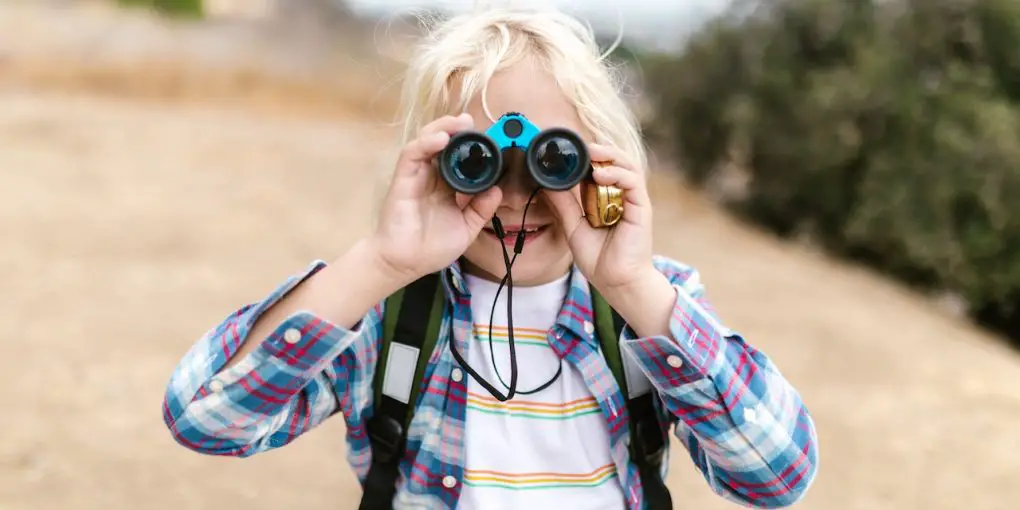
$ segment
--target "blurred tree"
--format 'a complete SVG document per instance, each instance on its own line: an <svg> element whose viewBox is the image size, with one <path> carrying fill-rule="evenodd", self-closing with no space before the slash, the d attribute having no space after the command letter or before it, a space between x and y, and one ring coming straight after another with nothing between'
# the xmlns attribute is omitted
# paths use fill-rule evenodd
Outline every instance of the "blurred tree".
<svg viewBox="0 0 1020 510"><path fill-rule="evenodd" d="M741 5L743 12L720 19L696 36L680 56L650 60L650 86L659 104L660 120L672 131L682 170L699 186L710 181L719 168L737 166L747 173L749 187L734 205L743 216L783 236L808 234L830 251L865 262L921 288L953 292L966 298L976 319L1011 336L1020 346L1020 199L1020 70L1020 3L1014 0L890 1L770 0Z"/></svg>
<svg viewBox="0 0 1020 510"><path fill-rule="evenodd" d="M139 7L148 8L160 13L175 17L198 18L202 17L204 13L203 4L203 0L116 0L121 5L132 7Z"/></svg>
<svg viewBox="0 0 1020 510"><path fill-rule="evenodd" d="M278 0L277 5L277 12L281 17L299 19L313 19L324 25L333 25L350 22L354 17L345 0Z"/></svg>

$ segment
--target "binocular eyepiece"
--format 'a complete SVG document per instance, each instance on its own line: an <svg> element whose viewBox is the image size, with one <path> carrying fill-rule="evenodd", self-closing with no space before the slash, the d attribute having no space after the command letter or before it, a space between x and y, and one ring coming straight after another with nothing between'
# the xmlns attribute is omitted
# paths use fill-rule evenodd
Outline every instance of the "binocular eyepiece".
<svg viewBox="0 0 1020 510"><path fill-rule="evenodd" d="M502 179L506 171L506 164L503 152L516 147L524 152L527 171L538 186L555 191L562 191L572 188L591 174L591 161L583 140L571 130L560 128L540 130L520 113L512 112L503 115L485 132L468 131L456 133L438 157L438 166L442 177L454 190L467 194L477 194L493 186Z"/></svg>

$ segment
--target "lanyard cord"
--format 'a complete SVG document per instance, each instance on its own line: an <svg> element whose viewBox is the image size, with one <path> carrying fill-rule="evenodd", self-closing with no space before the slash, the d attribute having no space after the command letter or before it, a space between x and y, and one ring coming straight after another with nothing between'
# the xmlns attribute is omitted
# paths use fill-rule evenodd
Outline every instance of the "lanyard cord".
<svg viewBox="0 0 1020 510"><path fill-rule="evenodd" d="M512 275L512 266L518 256L523 250L525 235L523 227L529 207L540 189L536 188L532 193L525 207L522 219L522 227L515 240L513 260L501 240L506 236L499 217L493 216L492 221L493 230L500 239L506 271L495 296L489 322L489 338L490 354L495 369L494 353L492 346L492 321L499 294L505 285L507 290L507 303L508 339L510 354L510 382L508 386L504 381L496 368L497 376L502 384L507 390L507 394L503 394L487 381L470 366L457 349L456 342L450 342L451 352L456 360L472 378L473 378L495 398L499 401L504 402L513 398L517 394L532 394L548 387L559 377L562 371L562 363L552 379L538 388L527 392L517 392L518 367L514 337L512 305L513 280Z"/></svg>

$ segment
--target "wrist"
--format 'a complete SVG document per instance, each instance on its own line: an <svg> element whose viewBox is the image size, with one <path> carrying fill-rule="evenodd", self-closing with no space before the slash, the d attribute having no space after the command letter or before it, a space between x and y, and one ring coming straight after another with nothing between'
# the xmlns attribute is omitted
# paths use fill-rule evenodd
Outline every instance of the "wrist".
<svg viewBox="0 0 1020 510"><path fill-rule="evenodd" d="M328 270L337 284L342 286L364 303L357 303L361 305L372 305L384 299L413 280L386 263L370 240L361 240L356 243L345 253L329 264Z"/></svg>
<svg viewBox="0 0 1020 510"><path fill-rule="evenodd" d="M368 286L388 296L390 294L414 281L416 276L400 269L388 262L372 238L367 238L357 242L336 262L347 267L356 268Z"/></svg>
<svg viewBox="0 0 1020 510"><path fill-rule="evenodd" d="M627 301L640 300L647 297L650 292L656 289L661 290L665 285L669 285L668 279L653 266L650 265L642 270L633 272L633 277L624 282L609 286L605 292L607 296L612 296L616 299L622 301Z"/></svg>
<svg viewBox="0 0 1020 510"><path fill-rule="evenodd" d="M676 291L667 277L650 265L647 269L628 282L608 289L604 292L607 302L618 311L635 333L642 336L669 335L669 324L676 301Z"/></svg>
<svg viewBox="0 0 1020 510"><path fill-rule="evenodd" d="M358 242L343 254L312 275L307 281L298 286L285 299L291 304L285 308L288 314L298 310L308 311L342 327L351 328L361 320L368 311L404 285L403 280L392 272L379 265L379 261L369 243Z"/></svg>

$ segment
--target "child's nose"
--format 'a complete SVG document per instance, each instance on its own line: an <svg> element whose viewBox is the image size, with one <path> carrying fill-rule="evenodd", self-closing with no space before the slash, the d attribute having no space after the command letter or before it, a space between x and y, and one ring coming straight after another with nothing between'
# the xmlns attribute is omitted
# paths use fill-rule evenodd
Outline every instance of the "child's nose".
<svg viewBox="0 0 1020 510"><path fill-rule="evenodd" d="M525 207L530 196L531 192L520 186L513 186L503 188L503 195L502 204L507 207L517 210L521 210Z"/></svg>
<svg viewBox="0 0 1020 510"><path fill-rule="evenodd" d="M509 207L523 208L526 204L536 185L525 166L525 159L523 155L513 151L507 159L507 168L503 180L500 184L503 194L503 204Z"/></svg>

